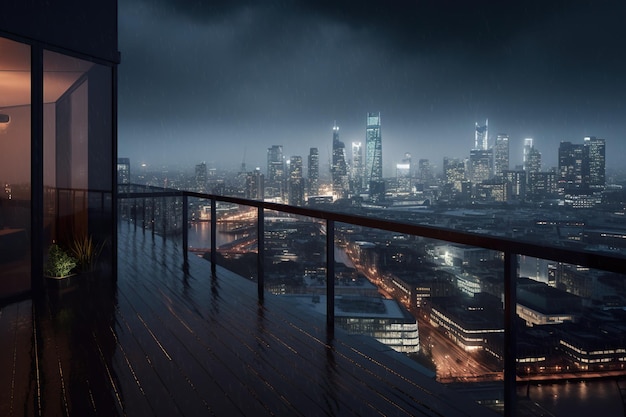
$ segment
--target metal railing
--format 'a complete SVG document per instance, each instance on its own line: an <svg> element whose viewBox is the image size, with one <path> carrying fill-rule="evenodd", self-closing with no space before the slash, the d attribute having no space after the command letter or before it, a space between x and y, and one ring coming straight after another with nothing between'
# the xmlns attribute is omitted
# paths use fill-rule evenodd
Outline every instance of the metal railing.
<svg viewBox="0 0 626 417"><path fill-rule="evenodd" d="M130 199L147 199L173 197L182 198L182 225L188 224L189 198L205 199L211 201L211 252L210 256L212 273L216 274L216 239L217 221L216 208L218 202L253 207L257 209L257 233L258 247L257 260L258 276L257 285L259 302L264 300L264 211L267 210L312 218L326 222L326 319L328 332L332 335L335 323L334 291L335 263L334 255L335 223L341 223L432 239L502 252L504 256L504 415L508 416L516 416L516 304L516 283L518 267L518 256L526 256L618 273L626 273L626 258L603 253L560 247L556 247L475 233L350 214L341 213L240 198L146 186L132 186L126 185L121 187L117 197L119 201ZM186 264L188 259L188 227L182 227L183 255ZM152 231L156 227L152 218Z"/></svg>

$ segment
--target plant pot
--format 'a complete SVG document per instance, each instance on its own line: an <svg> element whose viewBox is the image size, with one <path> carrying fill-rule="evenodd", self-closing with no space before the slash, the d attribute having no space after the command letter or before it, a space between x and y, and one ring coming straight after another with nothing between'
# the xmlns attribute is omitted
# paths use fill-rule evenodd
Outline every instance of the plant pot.
<svg viewBox="0 0 626 417"><path fill-rule="evenodd" d="M46 286L49 288L62 289L67 288L75 284L77 274L72 274L61 277L57 277L44 275L46 279Z"/></svg>

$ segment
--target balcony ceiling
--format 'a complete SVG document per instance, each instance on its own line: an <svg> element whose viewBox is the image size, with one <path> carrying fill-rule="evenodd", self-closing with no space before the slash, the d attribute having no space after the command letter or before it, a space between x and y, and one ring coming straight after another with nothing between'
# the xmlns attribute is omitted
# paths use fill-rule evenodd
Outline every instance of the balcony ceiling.
<svg viewBox="0 0 626 417"><path fill-rule="evenodd" d="M29 105L31 100L30 79L30 47L0 37L0 109L9 107ZM82 60L70 58L57 53L45 52L44 91L44 102L49 103L54 102L78 80L80 76L86 72L92 64Z"/></svg>

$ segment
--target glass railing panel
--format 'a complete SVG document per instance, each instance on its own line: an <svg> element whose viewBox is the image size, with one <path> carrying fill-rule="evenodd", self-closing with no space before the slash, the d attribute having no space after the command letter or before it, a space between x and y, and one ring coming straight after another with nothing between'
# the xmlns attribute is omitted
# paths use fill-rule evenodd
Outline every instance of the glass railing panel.
<svg viewBox="0 0 626 417"><path fill-rule="evenodd" d="M264 287L266 292L273 295L289 297L304 311L326 315L327 268L326 259L326 222L320 219L294 215L270 210L264 210Z"/></svg>
<svg viewBox="0 0 626 417"><path fill-rule="evenodd" d="M257 208L250 206L217 201L215 209L216 217L216 229L215 256L216 264L252 281L256 281L258 275L257 270ZM190 217L189 250L211 261L211 199L195 199L190 205Z"/></svg>
<svg viewBox="0 0 626 417"><path fill-rule="evenodd" d="M502 411L504 398L503 365L504 319L504 265L502 253L479 248L426 239L416 236L340 223L336 229L336 259L344 258L354 270L356 286L336 287L335 323L349 332L368 335L413 360L414 366L437 381L463 392L485 406ZM342 308L342 298L347 300L346 306L360 305L357 309Z"/></svg>
<svg viewBox="0 0 626 417"><path fill-rule="evenodd" d="M188 203L188 246L189 256L197 256L205 259L210 260L210 253L212 249L211 238L211 200L207 198L188 197L187 201Z"/></svg>
<svg viewBox="0 0 626 417"><path fill-rule="evenodd" d="M620 393L620 381L626 381L626 313L626 275L541 259L520 256L519 277L517 283L517 312L520 323L517 336L517 357L518 397L539 405L555 415L591 414L604 415L620 415L624 412Z"/></svg>

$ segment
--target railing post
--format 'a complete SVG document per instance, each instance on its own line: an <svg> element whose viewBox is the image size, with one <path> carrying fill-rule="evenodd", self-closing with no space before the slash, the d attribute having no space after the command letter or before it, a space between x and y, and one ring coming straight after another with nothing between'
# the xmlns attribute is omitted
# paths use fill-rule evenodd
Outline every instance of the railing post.
<svg viewBox="0 0 626 417"><path fill-rule="evenodd" d="M185 266L188 262L188 228L189 230L188 223L188 198L187 194L183 193L182 198L182 236L183 256Z"/></svg>
<svg viewBox="0 0 626 417"><path fill-rule="evenodd" d="M327 271L326 284L327 318L327 331L332 334L334 331L335 316L334 318L335 308L335 256L334 252L335 244L335 235L334 220L328 219L326 223L326 249Z"/></svg>
<svg viewBox="0 0 626 417"><path fill-rule="evenodd" d="M257 215L257 282L257 286L258 296L259 302L262 302L264 298L264 210L262 206L259 205Z"/></svg>
<svg viewBox="0 0 626 417"><path fill-rule="evenodd" d="M516 290L518 262L517 254L506 251L504 254L504 306L505 313L504 322L504 413L505 417L512 417L516 416L516 404L517 400L516 385L516 360L517 356L516 349L517 345L516 336L516 307L517 303Z"/></svg>
<svg viewBox="0 0 626 417"><path fill-rule="evenodd" d="M211 220L210 218L211 224L211 270L212 276L216 277L216 253L217 255L216 234L217 228L216 201L215 197L211 197Z"/></svg>

